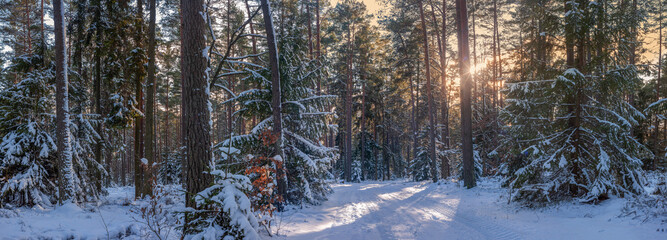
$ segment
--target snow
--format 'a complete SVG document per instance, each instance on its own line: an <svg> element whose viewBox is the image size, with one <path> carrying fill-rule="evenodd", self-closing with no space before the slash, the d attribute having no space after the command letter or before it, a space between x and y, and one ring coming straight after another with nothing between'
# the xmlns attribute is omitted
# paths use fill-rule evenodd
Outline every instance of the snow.
<svg viewBox="0 0 667 240"><path fill-rule="evenodd" d="M38 208L19 208L11 210L0 208L0 239L120 239L153 239L153 237L137 219L140 219L139 213L130 211L141 203L132 200L134 196L134 187L117 187L108 189L109 195L102 198L100 206L90 205L80 207L72 203L68 203L64 205L46 209ZM177 239L181 234L171 234L169 239ZM175 189L173 193L179 193Z"/></svg>
<svg viewBox="0 0 667 240"><path fill-rule="evenodd" d="M404 180L337 184L333 185L334 193L322 205L289 210L278 214L273 227L276 239L663 239L667 238L664 223L654 222L642 223L635 219L619 217L627 199L612 198L597 205L574 203L565 203L541 209L530 209L522 208L515 203L507 204L507 190L500 188L500 180L483 178L476 188L467 191L456 182L409 182Z"/></svg>
<svg viewBox="0 0 667 240"><path fill-rule="evenodd" d="M629 199L612 198L596 205L567 202L545 208L535 209L522 208L517 203L507 203L507 190L500 187L500 180L495 178L482 178L477 187L469 190L454 181L443 181L434 184L429 181L417 182L402 180L334 184L329 200L317 206L291 206L287 211L277 213L271 229L274 237L270 237L262 230L262 237L268 239L485 239L665 239L667 226L655 217L645 222L638 218L620 216ZM134 187L115 187L108 189L109 195L101 199L101 204L80 207L72 203L48 209L36 208L0 209L0 239L108 239L155 239L140 221L139 213L130 210L144 204L133 200ZM220 201L248 209L248 203L235 198L237 193L222 190ZM177 208L183 206L182 195L173 195L180 201L171 204ZM168 239L180 239L180 232L173 229ZM180 194L178 186L168 190Z"/></svg>

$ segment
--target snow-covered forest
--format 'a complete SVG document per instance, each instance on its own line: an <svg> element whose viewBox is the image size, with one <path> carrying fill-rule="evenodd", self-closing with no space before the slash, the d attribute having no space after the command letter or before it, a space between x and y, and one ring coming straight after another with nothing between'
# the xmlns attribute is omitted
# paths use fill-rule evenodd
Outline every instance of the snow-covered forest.
<svg viewBox="0 0 667 240"><path fill-rule="evenodd" d="M0 239L667 239L667 85L667 50L667 0L120 0L0 0Z"/></svg>

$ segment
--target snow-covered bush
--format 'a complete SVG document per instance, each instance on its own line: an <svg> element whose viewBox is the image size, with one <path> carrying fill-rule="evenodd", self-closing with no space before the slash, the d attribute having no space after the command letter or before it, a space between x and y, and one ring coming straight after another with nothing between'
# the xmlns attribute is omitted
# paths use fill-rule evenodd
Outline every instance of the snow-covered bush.
<svg viewBox="0 0 667 240"><path fill-rule="evenodd" d="M178 184L181 182L182 172L181 174L182 159L181 150L171 151L163 153L162 156L164 160L161 162L158 168L158 178L160 183L165 184Z"/></svg>
<svg viewBox="0 0 667 240"><path fill-rule="evenodd" d="M477 181L478 180L482 177L483 171L483 167L482 163L483 159L480 155L480 151L478 149L477 151L478 147L475 143L473 146L474 173L474 177ZM458 170L458 177L461 181L463 178L463 162L459 161L456 167Z"/></svg>
<svg viewBox="0 0 667 240"><path fill-rule="evenodd" d="M643 192L644 179L641 167L641 158L651 156L651 152L630 134L630 130L643 115L620 97L626 92L630 91L640 82L633 67L613 69L599 76L586 76L576 69L570 69L554 79L530 81L507 84L507 105L503 117L509 124L508 131L521 142L521 159L512 170L507 180L509 187L517 191L516 198L532 201L550 201L573 197L581 201L595 201L609 194L625 195Z"/></svg>
<svg viewBox="0 0 667 240"><path fill-rule="evenodd" d="M410 173L414 181L421 181L431 179L433 178L432 173L433 168L438 172L440 171L440 167L441 161L436 161L433 167L433 162L428 153L428 144L429 146L428 131L429 127L425 126L419 131L418 138L420 145L417 149L417 152L412 160L409 165ZM441 154L436 149L436 154Z"/></svg>
<svg viewBox="0 0 667 240"><path fill-rule="evenodd" d="M357 144L354 147L353 155L353 159L359 159L352 162L352 179L358 178L359 181L361 181L375 178L382 174L382 169L379 167L382 163L382 159L375 155L377 151L378 152L382 149L380 145L373 137L369 132L359 133L356 137L358 140ZM364 152L364 159L361 161L361 157L362 149ZM362 143L362 134L364 140ZM358 169L355 168L358 163ZM357 163L355 162L360 161Z"/></svg>
<svg viewBox="0 0 667 240"><path fill-rule="evenodd" d="M420 181L427 180L431 178L431 161L428 155L427 149L423 147L418 147L416 156L410 163L409 168L411 172L411 175L414 181Z"/></svg>
<svg viewBox="0 0 667 240"><path fill-rule="evenodd" d="M139 116L143 116L143 113L139 109L135 108L138 103L134 98L129 97L125 97L120 94L112 94L109 99L111 107L108 114L104 120L106 125L112 128L122 129L129 128L132 126L133 119Z"/></svg>
<svg viewBox="0 0 667 240"><path fill-rule="evenodd" d="M647 172L649 180L648 189L651 189L644 194L639 195L627 202L626 205L623 209L624 215L639 219L645 222L651 220L663 223L667 222L667 177L664 172L657 171L653 172Z"/></svg>
<svg viewBox="0 0 667 240"><path fill-rule="evenodd" d="M219 170L215 170L210 173L215 177L215 181L214 185L197 194L195 201L199 210L191 210L185 214L195 217L188 223L189 239L259 239L259 235L257 231L259 225L251 205L251 202L246 194L253 189L250 181L246 176L227 173Z"/></svg>
<svg viewBox="0 0 667 240"><path fill-rule="evenodd" d="M362 178L362 165L360 161L360 160L357 159L352 162L351 167L352 168L351 179L352 182L361 182Z"/></svg>
<svg viewBox="0 0 667 240"><path fill-rule="evenodd" d="M139 201L137 206L136 206L130 210L139 216L138 218L133 216L133 220L141 225L141 229L147 231L151 237L144 236L142 237L161 239L169 239L170 232L174 229L171 227L179 224L179 220L173 211L176 198L182 199L182 196L175 195L176 191L166 186L157 184L155 177L154 179L151 193L146 199L146 201Z"/></svg>

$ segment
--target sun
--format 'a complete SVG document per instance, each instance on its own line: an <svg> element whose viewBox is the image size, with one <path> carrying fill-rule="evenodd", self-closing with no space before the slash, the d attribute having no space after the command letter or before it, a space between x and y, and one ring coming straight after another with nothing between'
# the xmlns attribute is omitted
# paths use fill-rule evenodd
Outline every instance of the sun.
<svg viewBox="0 0 667 240"><path fill-rule="evenodd" d="M478 65L480 64L471 64L469 69L469 73L473 75L478 71Z"/></svg>

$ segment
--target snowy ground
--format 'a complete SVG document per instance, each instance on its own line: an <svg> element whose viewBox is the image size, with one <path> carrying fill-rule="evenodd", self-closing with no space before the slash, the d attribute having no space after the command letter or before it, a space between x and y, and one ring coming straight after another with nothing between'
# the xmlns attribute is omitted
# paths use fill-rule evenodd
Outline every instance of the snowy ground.
<svg viewBox="0 0 667 240"><path fill-rule="evenodd" d="M278 213L273 225L274 239L334 239L338 240L355 239L607 239L667 239L667 222L649 219L646 223L627 217L618 217L627 200L614 198L595 206L583 204L564 203L560 205L537 210L525 209L513 204L507 204L507 191L499 188L498 180L486 179L476 188L467 191L455 183L412 182L401 180L385 182L370 182L334 185L334 193L321 206L310 206ZM104 198L100 206L65 206L54 209L33 209L21 208L13 210L0 209L0 240L13 239L156 239L140 221L137 213L132 212L141 202L132 201L134 189L130 187L108 188L109 195ZM183 205L178 189L172 188L170 198L174 199L170 206L174 207ZM168 239L180 239L180 233L172 229Z"/></svg>
<svg viewBox="0 0 667 240"><path fill-rule="evenodd" d="M99 206L87 205L81 207L71 204L52 209L20 208L12 210L0 209L0 239L122 239L155 239L154 235L146 229L137 211L133 212L141 202L134 201L134 187L108 188L109 194L102 199ZM168 239L178 239L178 232L172 231ZM179 191L173 191L175 196Z"/></svg>
<svg viewBox="0 0 667 240"><path fill-rule="evenodd" d="M469 190L459 187L458 183L436 184L425 182L394 181L386 182L370 182L334 185L334 192L327 201L320 206L306 207L285 212L279 214L274 227L277 239L481 239L667 239L667 225L658 221L642 222L629 218L618 217L627 200L614 198L596 206L581 204L565 203L561 205L538 210L523 209L513 204L507 204L507 191L499 188L499 181L488 179L480 183L479 187Z"/></svg>

